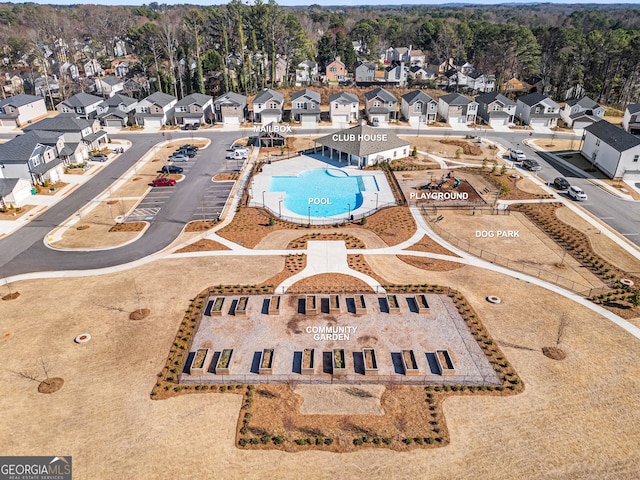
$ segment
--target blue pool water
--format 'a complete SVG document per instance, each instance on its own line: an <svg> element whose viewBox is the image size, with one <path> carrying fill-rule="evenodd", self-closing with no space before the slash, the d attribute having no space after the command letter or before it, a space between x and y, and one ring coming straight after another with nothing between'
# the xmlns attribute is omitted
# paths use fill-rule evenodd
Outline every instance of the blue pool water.
<svg viewBox="0 0 640 480"><path fill-rule="evenodd" d="M362 191L378 191L378 186L374 176L349 176L346 172L335 169L315 169L303 172L296 176L272 176L269 191L274 192L285 192L284 204L287 209L300 215L307 216L311 206L310 215L314 217L328 217L340 215L353 211L362 205L363 200Z"/></svg>

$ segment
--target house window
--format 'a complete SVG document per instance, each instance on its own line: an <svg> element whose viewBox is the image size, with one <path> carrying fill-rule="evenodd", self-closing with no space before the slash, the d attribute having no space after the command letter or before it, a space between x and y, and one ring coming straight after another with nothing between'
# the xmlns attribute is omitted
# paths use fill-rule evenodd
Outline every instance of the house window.
<svg viewBox="0 0 640 480"><path fill-rule="evenodd" d="M332 73L334 73L338 70L334 67L331 67L329 71Z"/></svg>
<svg viewBox="0 0 640 480"><path fill-rule="evenodd" d="M39 158L38 157L34 157L30 160L32 160L32 165L33 167L37 166L41 163Z"/></svg>
<svg viewBox="0 0 640 480"><path fill-rule="evenodd" d="M596 139L596 146L600 146L600 139Z"/></svg>
<svg viewBox="0 0 640 480"><path fill-rule="evenodd" d="M492 110L493 111L499 111L500 109L499 105L493 105Z"/></svg>
<svg viewBox="0 0 640 480"><path fill-rule="evenodd" d="M422 104L423 103L419 102L415 104L415 111L418 112L422 112Z"/></svg>
<svg viewBox="0 0 640 480"><path fill-rule="evenodd" d="M540 113L540 107L536 107L535 112L536 113Z"/></svg>
<svg viewBox="0 0 640 480"><path fill-rule="evenodd" d="M394 151L394 158L397 157L397 151Z"/></svg>
<svg viewBox="0 0 640 480"><path fill-rule="evenodd" d="M635 155L633 158L633 162L638 162L638 161L640 157L640 155Z"/></svg>
<svg viewBox="0 0 640 480"><path fill-rule="evenodd" d="M381 105L379 101L375 101L373 104L373 106L377 108L381 106L379 105Z"/></svg>

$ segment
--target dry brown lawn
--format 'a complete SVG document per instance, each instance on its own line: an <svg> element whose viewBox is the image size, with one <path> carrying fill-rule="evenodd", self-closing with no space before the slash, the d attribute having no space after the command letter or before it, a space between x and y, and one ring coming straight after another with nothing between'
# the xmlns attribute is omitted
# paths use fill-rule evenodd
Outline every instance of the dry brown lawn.
<svg viewBox="0 0 640 480"><path fill-rule="evenodd" d="M419 137L416 135L403 136L401 138L411 143L411 150L415 146L418 150L438 156L446 159L464 162L476 162L481 163L485 158L489 161L496 159L499 163L501 159L498 155L498 150L485 147L481 148L478 154L473 155L462 152L463 149L459 145L441 143L440 140L451 141L458 141L466 143L470 147L477 147L477 144L472 141L453 136L444 136L440 138L429 136ZM462 154L457 155L459 149Z"/></svg>
<svg viewBox="0 0 640 480"><path fill-rule="evenodd" d="M228 250L230 249L218 242L212 240L206 239L202 239L175 251L174 253L183 253L203 251Z"/></svg>
<svg viewBox="0 0 640 480"><path fill-rule="evenodd" d="M96 468L114 478L181 478L187 469L192 477L210 477L212 469L228 478L300 478L355 477L422 478L427 470L433 479L462 479L523 477L528 478L636 478L640 473L640 400L636 393L640 387L640 342L597 314L535 286L470 267L449 272L428 272L402 264L393 257L369 256L369 261L380 275L395 283L437 283L457 286L471 302L495 340L519 347L501 347L527 386L525 392L513 397L460 396L448 398L443 405L451 442L446 448L401 452L364 448L348 454L309 451L293 454L276 451L241 451L233 445L242 396L226 394L189 395L153 402L148 394L164 361L189 298L211 284L258 283L282 269L282 258L221 258L165 260L122 273L77 279L26 281L13 286L23 293L14 301L0 303L0 316L4 318L1 344L6 364L0 373L3 392L0 401L4 419L0 426L0 442L6 455L64 451L74 456L75 478L95 478ZM51 375L65 378L63 389L51 395L37 394L37 385L10 372L26 369L37 372L41 354L48 363ZM540 349L554 345L561 314L566 312L570 321L561 344L568 357L560 362L545 358ZM152 308L149 319L130 322L128 316L137 306L132 284L135 277L145 306ZM76 345L72 338L85 331L94 336L88 344ZM500 294L504 303L495 306L483 300L488 294ZM67 295L71 292L100 292L100 296Z"/></svg>
<svg viewBox="0 0 640 480"><path fill-rule="evenodd" d="M527 143L531 145L532 144L540 148L541 150L553 152L560 151L570 151L575 150L580 148L581 139L577 137L573 139L554 139L548 138L531 140L527 140Z"/></svg>

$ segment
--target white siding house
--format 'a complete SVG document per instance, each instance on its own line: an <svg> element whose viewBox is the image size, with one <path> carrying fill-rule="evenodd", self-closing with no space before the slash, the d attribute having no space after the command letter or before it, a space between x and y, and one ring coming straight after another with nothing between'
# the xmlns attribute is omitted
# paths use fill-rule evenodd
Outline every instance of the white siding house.
<svg viewBox="0 0 640 480"><path fill-rule="evenodd" d="M621 178L627 173L640 174L640 138L628 133L606 121L599 121L587 126L584 130L582 154L597 167L611 178Z"/></svg>

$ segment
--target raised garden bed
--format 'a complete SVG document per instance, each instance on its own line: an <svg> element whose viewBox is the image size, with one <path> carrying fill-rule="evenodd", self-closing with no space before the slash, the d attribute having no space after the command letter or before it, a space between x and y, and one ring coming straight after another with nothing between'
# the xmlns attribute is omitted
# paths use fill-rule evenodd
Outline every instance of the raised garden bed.
<svg viewBox="0 0 640 480"><path fill-rule="evenodd" d="M378 375L378 368L377 361L374 349L370 348L363 349L364 367L365 376L372 375Z"/></svg>
<svg viewBox="0 0 640 480"><path fill-rule="evenodd" d="M277 295L275 295L270 297L268 313L270 315L278 315L279 313L281 297Z"/></svg>
<svg viewBox="0 0 640 480"><path fill-rule="evenodd" d="M400 305L399 305L397 296L393 294L389 295L387 295L386 300L387 298L387 303L389 311L389 313L400 313Z"/></svg>
<svg viewBox="0 0 640 480"><path fill-rule="evenodd" d="M207 373L209 367L213 356L213 350L206 348L202 349L198 349L195 353L190 369L190 375L202 375Z"/></svg>
<svg viewBox="0 0 640 480"><path fill-rule="evenodd" d="M308 315L316 315L318 312L318 306L317 297L314 295L308 295L306 296L305 305L305 314Z"/></svg>
<svg viewBox="0 0 640 480"><path fill-rule="evenodd" d="M333 375L346 375L346 358L344 349L334 349L332 352L332 359Z"/></svg>
<svg viewBox="0 0 640 480"><path fill-rule="evenodd" d="M302 375L311 375L315 374L314 366L314 362L315 358L314 359L315 350L312 348L303 350L301 372Z"/></svg>
<svg viewBox="0 0 640 480"><path fill-rule="evenodd" d="M455 370L452 359L448 351L449 350L437 350L435 353L436 361L441 374L443 376L455 374Z"/></svg>
<svg viewBox="0 0 640 480"><path fill-rule="evenodd" d="M221 316L223 311L224 301L225 303L225 297L216 297L211 308L210 313L213 316Z"/></svg>
<svg viewBox="0 0 640 480"><path fill-rule="evenodd" d="M260 359L259 370L259 374L264 375L270 375L274 373L272 367L273 365L274 349L264 349L261 355Z"/></svg>
<svg viewBox="0 0 640 480"><path fill-rule="evenodd" d="M246 311L248 303L249 297L244 296L239 298L236 305L235 312L234 310L235 315L246 315Z"/></svg>
<svg viewBox="0 0 640 480"><path fill-rule="evenodd" d="M430 309L427 299L425 294L419 294L414 297L415 303L418 309L418 313L424 313Z"/></svg>
<svg viewBox="0 0 640 480"><path fill-rule="evenodd" d="M335 295L331 295L329 298L329 309L330 313L339 313L341 310L340 295L336 294Z"/></svg>
<svg viewBox="0 0 640 480"><path fill-rule="evenodd" d="M231 371L231 366L233 354L233 349L224 349L221 353L216 365L215 370L216 375L229 375Z"/></svg>
<svg viewBox="0 0 640 480"><path fill-rule="evenodd" d="M414 355L413 350L402 350L402 362L405 373L408 376L412 376L419 375L419 369Z"/></svg>
<svg viewBox="0 0 640 480"><path fill-rule="evenodd" d="M355 314L357 315L361 315L366 314L367 310L366 303L364 295L355 295L354 299L355 307Z"/></svg>

